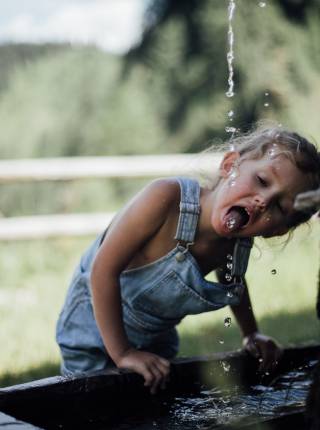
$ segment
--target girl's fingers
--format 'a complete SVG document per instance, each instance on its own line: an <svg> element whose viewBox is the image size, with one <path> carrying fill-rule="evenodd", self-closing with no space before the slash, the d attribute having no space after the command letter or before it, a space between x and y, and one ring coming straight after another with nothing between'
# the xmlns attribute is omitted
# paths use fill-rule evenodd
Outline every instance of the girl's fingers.
<svg viewBox="0 0 320 430"><path fill-rule="evenodd" d="M271 370L275 369L282 354L282 350L274 345L267 345L263 348L261 348L262 352L262 357L263 361L261 363L258 370L265 371Z"/></svg>
<svg viewBox="0 0 320 430"><path fill-rule="evenodd" d="M141 372L142 376L144 377L145 381L144 385L149 387L152 394L156 392L159 386L165 386L165 380L168 376L169 372L168 368L158 361L145 364L144 368Z"/></svg>
<svg viewBox="0 0 320 430"><path fill-rule="evenodd" d="M261 356L261 352L257 344L252 340L253 341L249 342L246 346L246 349L255 357L257 358Z"/></svg>
<svg viewBox="0 0 320 430"><path fill-rule="evenodd" d="M162 366L163 365L166 368L170 368L170 362L167 360L161 357L157 357L159 358L159 364L160 362Z"/></svg>
<svg viewBox="0 0 320 430"><path fill-rule="evenodd" d="M160 370L154 365L150 368L150 370L153 375L153 379L150 390L152 394L155 394L160 384L164 377Z"/></svg>
<svg viewBox="0 0 320 430"><path fill-rule="evenodd" d="M144 386L150 386L152 385L154 380L154 376L152 372L147 368L146 368L141 372L140 372L144 378L145 382L144 381Z"/></svg>
<svg viewBox="0 0 320 430"><path fill-rule="evenodd" d="M163 363L161 360L158 364L157 362L157 366L160 371L164 377L167 377L169 375L170 371L170 364L171 363L167 362L169 364L163 364Z"/></svg>

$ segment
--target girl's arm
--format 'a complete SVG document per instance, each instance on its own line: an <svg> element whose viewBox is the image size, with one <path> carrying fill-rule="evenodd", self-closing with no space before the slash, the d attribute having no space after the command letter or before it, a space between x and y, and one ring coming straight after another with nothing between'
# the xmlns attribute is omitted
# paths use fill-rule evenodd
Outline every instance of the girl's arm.
<svg viewBox="0 0 320 430"><path fill-rule="evenodd" d="M250 297L246 280L244 278L243 283L245 287L241 298L241 302L236 306L231 306L232 311L234 315L241 330L242 334L244 338L258 332L258 327L256 319L253 311Z"/></svg>
<svg viewBox="0 0 320 430"><path fill-rule="evenodd" d="M163 384L169 372L169 362L154 354L132 348L125 333L122 316L122 312L119 277L121 272L126 268L139 249L155 236L167 220L168 214L179 199L180 193L179 186L174 180L159 180L153 182L134 198L128 206L122 211L109 228L106 236L94 260L91 275L91 281L94 313L106 350L118 368L128 368L142 375L145 380L145 384L151 387L153 393L159 384Z"/></svg>
<svg viewBox="0 0 320 430"><path fill-rule="evenodd" d="M282 350L278 343L274 339L259 332L258 326L254 314L246 280L243 281L245 288L239 305L231 306L232 311L242 332L243 338L243 346L253 355L261 360L259 367L260 371L272 370L277 365L278 361L282 354ZM220 283L225 283L225 274L220 271L216 273Z"/></svg>

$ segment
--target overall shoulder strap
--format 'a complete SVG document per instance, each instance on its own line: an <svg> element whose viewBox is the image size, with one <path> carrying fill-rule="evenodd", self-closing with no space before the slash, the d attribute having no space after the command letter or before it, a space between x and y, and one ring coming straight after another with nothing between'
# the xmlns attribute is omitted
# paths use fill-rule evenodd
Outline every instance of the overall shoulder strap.
<svg viewBox="0 0 320 430"><path fill-rule="evenodd" d="M199 216L200 212L200 186L197 180L189 178L177 178L180 185L181 194L180 205L180 211L177 229L176 233L174 238L179 241L183 241L187 243L193 243L195 235Z"/></svg>
<svg viewBox="0 0 320 430"><path fill-rule="evenodd" d="M253 243L253 238L238 238L235 243L233 255L233 264L231 272L231 275L242 278L245 274L247 269L249 259L251 250Z"/></svg>

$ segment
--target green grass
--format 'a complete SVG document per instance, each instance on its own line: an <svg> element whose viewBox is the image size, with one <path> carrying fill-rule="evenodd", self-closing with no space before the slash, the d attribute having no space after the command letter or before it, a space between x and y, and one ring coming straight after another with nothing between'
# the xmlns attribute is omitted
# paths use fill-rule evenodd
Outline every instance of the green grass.
<svg viewBox="0 0 320 430"><path fill-rule="evenodd" d="M91 242L92 238L70 239L0 243L0 268L1 272L0 303L1 322L0 327L0 387L57 374L59 370L59 352L54 340L55 322L63 301L73 268L86 246ZM319 225L314 223L311 230L304 228L296 232L294 237L284 250L278 246L259 241L260 252L254 249L248 272L248 280L255 311L261 330L275 337L285 345L320 341L320 324L315 315L315 304L317 288L317 275L319 264ZM218 351L235 349L241 347L241 340L238 328L234 322L230 328L225 328L223 323L225 316L232 316L228 307L216 312L187 317L179 326L181 337L181 355L199 355ZM271 269L276 269L276 274L271 273Z"/></svg>

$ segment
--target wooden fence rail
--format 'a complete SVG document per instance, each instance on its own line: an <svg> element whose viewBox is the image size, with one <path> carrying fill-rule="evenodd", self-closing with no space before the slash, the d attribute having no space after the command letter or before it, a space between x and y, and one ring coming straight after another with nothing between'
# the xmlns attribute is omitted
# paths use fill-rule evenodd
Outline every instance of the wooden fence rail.
<svg viewBox="0 0 320 430"><path fill-rule="evenodd" d="M84 157L16 160L6 160L0 161L0 183L5 184L14 182L72 180L90 178L145 178L149 177L186 175L198 172L209 173L217 169L221 156L217 154L171 154L169 155L127 156L109 157ZM80 236L94 234L103 230L109 223L113 215L112 213L93 213L89 214L73 214L23 217L0 218L0 240L20 240L49 238L63 236Z"/></svg>
<svg viewBox="0 0 320 430"><path fill-rule="evenodd" d="M117 178L171 176L189 174L195 169L207 172L212 170L217 167L221 156L216 154L206 154L183 154L132 156L88 157L48 158L42 159L6 160L0 161L0 183L34 181L57 180L70 180L88 178Z"/></svg>

